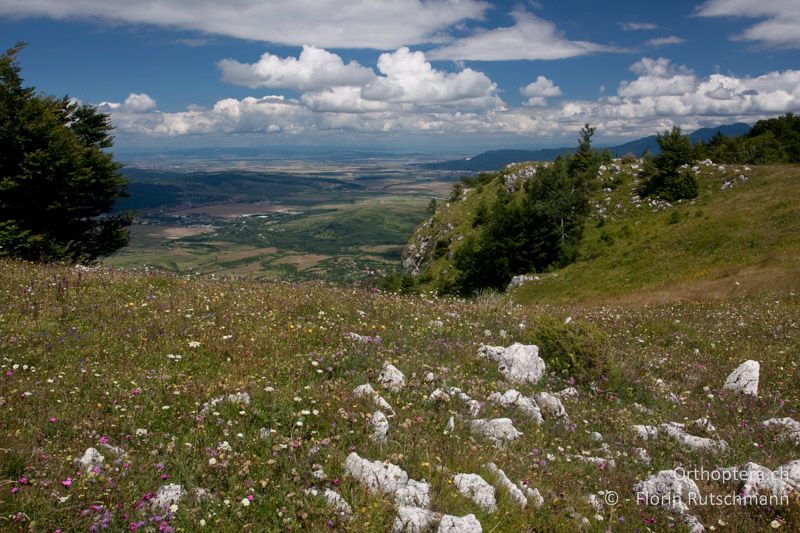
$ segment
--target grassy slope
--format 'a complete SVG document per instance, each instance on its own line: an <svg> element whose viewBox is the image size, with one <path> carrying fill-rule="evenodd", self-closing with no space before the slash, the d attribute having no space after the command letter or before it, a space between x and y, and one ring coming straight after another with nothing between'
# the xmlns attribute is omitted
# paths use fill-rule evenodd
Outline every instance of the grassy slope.
<svg viewBox="0 0 800 533"><path fill-rule="evenodd" d="M609 205L622 204L622 210L611 210L612 214L604 226L591 223L587 225L581 258L575 263L559 271L557 277L544 278L541 282L528 284L517 291L516 298L524 302L543 301L606 300L610 297L662 299L714 297L744 291L760 291L766 288L796 287L800 281L800 169L796 166L764 166L745 171L742 167L701 171L700 180L704 188L700 197L690 203L682 203L670 209L655 211L647 207L633 208L629 200L630 186L622 187L610 195ZM747 174L748 181L737 183L729 190L719 190L724 179Z"/></svg>
<svg viewBox="0 0 800 533"><path fill-rule="evenodd" d="M751 460L773 468L797 457L797 449L761 428L757 422L775 416L800 417L798 294L788 291L704 304L599 307L594 309L518 307L499 297L472 301L400 296L323 285L218 281L157 274L75 270L2 261L0 271L0 530L84 531L107 518L110 531L127 530L134 524L161 516L141 502L168 481L211 491L210 500L184 499L165 522L184 531L198 531L202 519L212 531L260 531L317 530L387 531L397 513L391 504L344 475L343 460L352 449L367 458L392 460L415 478L430 481L434 509L454 514L476 513L486 531L575 531L581 515L590 518L589 531L632 530L648 519L651 530L666 530L675 520L666 512L634 504L632 484L662 468L727 466ZM450 415L468 416L463 404L433 405L424 400L437 385L457 386L478 400L508 387L495 365L474 356L480 343L533 342L545 324L561 323L568 312L575 318L565 332L590 323L606 338L594 354L599 367L577 384L579 398L566 402L570 423L549 420L539 427L516 412L486 403L482 417L510 416L525 436L503 450L471 434L461 419L451 436L442 431ZM449 480L455 472L476 472L492 479L482 465L493 460L514 480L526 479L543 493L545 506L521 510L501 491L496 514L486 514L456 492ZM732 449L719 456L684 452L667 438L644 443L633 437L629 424L692 420L708 415ZM396 409L386 445L371 442L366 417L375 406L352 395L353 386L375 380L386 360L407 374L407 389L383 395ZM785 508L699 507L692 510L708 526L722 520L737 531L761 531L775 519L788 531L800 527L798 499ZM762 361L761 395L756 401L719 394L727 372L749 357ZM313 483L336 488L357 513L352 524L342 523L322 501L302 494ZM72 462L90 446L98 447L108 460L99 474L79 476ZM251 405L221 404L204 417L200 410L212 397L248 391ZM621 503L595 512L585 497L602 489L619 491ZM581 453L614 457L618 467L602 469L568 458ZM517 387L524 393L561 390L568 383L553 375L537 386ZM633 446L645 446L654 460L650 467L629 457ZM381 336L381 343L363 345L346 338L346 332ZM700 482L703 494L734 491L712 482ZM604 453L588 433L600 431L610 449ZM126 451L124 459L102 447L103 440ZM314 481L310 473L322 466L328 481ZM423 381L428 370L439 376L436 384ZM268 438L260 438L261 428L272 430Z"/></svg>
<svg viewBox="0 0 800 533"><path fill-rule="evenodd" d="M599 302L613 300L655 300L714 297L743 291L795 286L800 282L800 166L755 166L749 170L737 165L720 170L717 166L701 167L698 177L701 187L700 198L665 209L642 204L639 208L631 201L636 181L628 166L624 166L611 193L604 192L611 177L606 171L601 178L592 202L607 209L604 226L598 225L597 209L587 224L578 261L539 281L526 284L513 292L514 300L523 303ZM414 239L428 238L432 243L439 239L450 240L450 250L456 250L460 244L459 238L472 232L471 220L481 201L490 205L499 184L497 179L479 190L472 190L461 199L440 208L434 218L434 224L421 226L416 231ZM426 288L435 288L437 279L452 277L452 268L444 255L429 264L433 280ZM745 174L748 181L737 181L732 188L721 190L723 182Z"/></svg>

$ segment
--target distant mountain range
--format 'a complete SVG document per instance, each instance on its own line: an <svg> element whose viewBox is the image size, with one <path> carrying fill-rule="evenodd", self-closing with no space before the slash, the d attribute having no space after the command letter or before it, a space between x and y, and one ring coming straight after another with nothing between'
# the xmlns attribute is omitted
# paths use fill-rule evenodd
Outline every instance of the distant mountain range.
<svg viewBox="0 0 800 533"><path fill-rule="evenodd" d="M550 161L561 155L574 153L575 147L563 147L559 148L532 150L495 150L484 152L473 157L464 159L422 164L423 168L438 170L467 171L477 172L482 171L496 171L511 163L527 161ZM630 152L639 158L646 152L656 154L660 151L655 134L616 146L608 147L613 157L622 157ZM702 128L689 134L690 141L695 144L698 140L707 141L718 133L731 137L746 134L752 126L744 123L736 123L712 128Z"/></svg>

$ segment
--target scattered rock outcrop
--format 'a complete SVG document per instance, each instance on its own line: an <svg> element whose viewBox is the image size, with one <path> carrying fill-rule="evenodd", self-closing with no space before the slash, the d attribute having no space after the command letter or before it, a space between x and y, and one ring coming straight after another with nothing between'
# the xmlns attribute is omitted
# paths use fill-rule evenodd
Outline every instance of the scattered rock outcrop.
<svg viewBox="0 0 800 533"><path fill-rule="evenodd" d="M459 517L448 515L443 516L436 533L482 533L482 528L480 523L472 513L465 516Z"/></svg>
<svg viewBox="0 0 800 533"><path fill-rule="evenodd" d="M511 389L504 393L494 392L489 396L489 400L504 407L514 407L518 409L526 415L530 419L536 423L541 423L543 419L541 411L538 405L530 398L524 396L518 391Z"/></svg>
<svg viewBox="0 0 800 533"><path fill-rule="evenodd" d="M372 399L375 404L381 409L387 410L391 413L390 417L395 416L395 411L387 401L377 393L373 387L368 383L356 387L353 391L354 396L358 398L368 397Z"/></svg>
<svg viewBox="0 0 800 533"><path fill-rule="evenodd" d="M515 343L508 347L482 345L478 351L479 356L487 358L498 363L498 369L510 383L529 383L535 385L542 379L545 371L545 362L538 354L540 349L535 345L524 345L520 343Z"/></svg>
<svg viewBox="0 0 800 533"><path fill-rule="evenodd" d="M660 431L676 440L683 448L691 451L704 452L725 452L728 448L728 444L725 440L719 439L714 439L692 435L685 430L685 426L682 424L672 422L661 424Z"/></svg>
<svg viewBox="0 0 800 533"><path fill-rule="evenodd" d="M471 427L474 431L483 435L495 443L496 446L502 447L523 435L515 428L511 419L507 418L498 418L496 419L477 419L470 422Z"/></svg>
<svg viewBox="0 0 800 533"><path fill-rule="evenodd" d="M157 508L166 509L170 507L171 505L176 504L187 495L187 491L180 485L176 484L167 484L159 488L154 496L150 501L151 506Z"/></svg>
<svg viewBox="0 0 800 533"><path fill-rule="evenodd" d="M496 508L495 489L478 474L462 474L454 475L453 484L462 495L470 499L487 512L495 512Z"/></svg>
<svg viewBox="0 0 800 533"><path fill-rule="evenodd" d="M728 390L750 396L757 396L758 392L760 369L760 365L757 361L749 360L743 363L732 372L727 378L723 386L723 390Z"/></svg>
<svg viewBox="0 0 800 533"><path fill-rule="evenodd" d="M780 438L791 441L800 446L800 422L788 417L783 418L773 418L762 422L762 426L777 432Z"/></svg>
<svg viewBox="0 0 800 533"><path fill-rule="evenodd" d="M486 468L493 473L496 478L499 485L508 492L510 498L522 508L526 508L528 503L527 499L521 488L511 482L503 470L493 463L487 463Z"/></svg>
<svg viewBox="0 0 800 533"><path fill-rule="evenodd" d="M399 505L426 508L430 506L430 484L409 479L408 474L398 466L385 461L371 461L361 458L357 453L353 452L346 458L345 467L347 474L366 485L371 492L387 494L393 496L395 503Z"/></svg>
<svg viewBox="0 0 800 533"><path fill-rule="evenodd" d="M399 392L405 385L405 378L402 372L392 364L384 364L382 371L378 378L379 384L384 388L392 392Z"/></svg>
<svg viewBox="0 0 800 533"><path fill-rule="evenodd" d="M305 494L313 496L322 496L326 502L342 520L348 521L352 518L353 514L351 506L347 503L341 495L335 491L327 487L324 491L320 491L317 489L312 487L312 488L305 490Z"/></svg>
<svg viewBox="0 0 800 533"><path fill-rule="evenodd" d="M663 470L645 480L638 482L633 488L636 500L639 504L658 506L682 516L691 533L699 533L705 531L704 527L693 515L689 514L689 508L686 502L699 500L701 496L699 489L694 481L686 476L678 474L675 470Z"/></svg>
<svg viewBox="0 0 800 533"><path fill-rule="evenodd" d="M387 439L387 435L389 428L389 423L387 418L382 411L375 411L369 418L369 423L373 430L370 436L372 439L378 442L385 442Z"/></svg>
<svg viewBox="0 0 800 533"><path fill-rule="evenodd" d="M240 392L227 395L219 396L212 399L204 404L201 409L200 414L205 415L212 408L221 403L234 403L238 404L249 405L251 401L249 394L245 392Z"/></svg>
<svg viewBox="0 0 800 533"><path fill-rule="evenodd" d="M562 403L559 398L551 394L545 392L535 393L534 398L536 403L542 412L549 417L558 418L567 418L567 413Z"/></svg>
<svg viewBox="0 0 800 533"><path fill-rule="evenodd" d="M84 472L88 472L98 467L102 466L105 460L104 456L96 449L91 447L86 450L81 458L77 462L80 467Z"/></svg>

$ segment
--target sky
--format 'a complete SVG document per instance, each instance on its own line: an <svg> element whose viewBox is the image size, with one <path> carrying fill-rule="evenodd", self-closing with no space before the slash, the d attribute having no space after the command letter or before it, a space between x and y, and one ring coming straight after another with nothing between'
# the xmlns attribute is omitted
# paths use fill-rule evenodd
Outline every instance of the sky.
<svg viewBox="0 0 800 533"><path fill-rule="evenodd" d="M0 44L5 50L21 40L29 44L18 56L26 83L49 95L68 96L111 114L117 148L165 150L175 148L289 146L347 146L409 149L436 152L519 147L533 148L572 144L584 122L597 127L597 140L608 143L633 139L676 126L688 131L707 126L746 122L800 110L800 0L675 0L668 2L621 0L591 1L371 0L0 0Z"/></svg>

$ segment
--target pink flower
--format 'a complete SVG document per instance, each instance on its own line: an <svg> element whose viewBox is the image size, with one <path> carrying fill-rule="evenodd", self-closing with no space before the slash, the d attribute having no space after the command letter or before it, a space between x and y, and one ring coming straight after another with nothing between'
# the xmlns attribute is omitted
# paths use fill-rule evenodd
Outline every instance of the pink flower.
<svg viewBox="0 0 800 533"><path fill-rule="evenodd" d="M23 485L28 483L28 481L27 477L24 477L24 476L20 478L19 477L18 481L20 484L24 484Z"/></svg>
<svg viewBox="0 0 800 533"><path fill-rule="evenodd" d="M16 494L18 491L19 490L18 487L12 487L11 489L11 493L14 494Z"/></svg>
<svg viewBox="0 0 800 533"><path fill-rule="evenodd" d="M253 501L254 497L252 494L248 494L250 495L247 495L247 499L251 501Z"/></svg>
<svg viewBox="0 0 800 533"><path fill-rule="evenodd" d="M6 372L6 376L9 377L13 376L13 372L9 370L9 371Z"/></svg>
<svg viewBox="0 0 800 533"><path fill-rule="evenodd" d="M108 444L108 438L105 436L101 436L100 441L100 443L104 445Z"/></svg>
<svg viewBox="0 0 800 533"><path fill-rule="evenodd" d="M66 479L61 482L64 487L69 487L71 486L73 481L71 477L67 477Z"/></svg>
<svg viewBox="0 0 800 533"><path fill-rule="evenodd" d="M49 420L50 423L55 423L57 422L57 418L55 417L51 417Z"/></svg>

